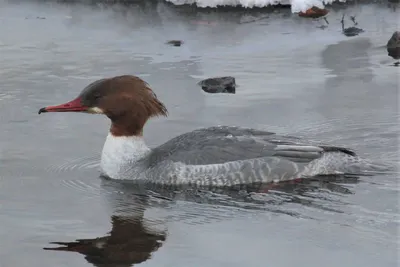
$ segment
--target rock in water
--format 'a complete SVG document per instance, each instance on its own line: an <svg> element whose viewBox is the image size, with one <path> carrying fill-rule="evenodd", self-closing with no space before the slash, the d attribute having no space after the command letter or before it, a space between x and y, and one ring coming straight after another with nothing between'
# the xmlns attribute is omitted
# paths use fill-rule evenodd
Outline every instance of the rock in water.
<svg viewBox="0 0 400 267"><path fill-rule="evenodd" d="M387 51L389 56L397 60L400 59L400 31L395 31L392 36L389 40L387 44Z"/></svg>
<svg viewBox="0 0 400 267"><path fill-rule="evenodd" d="M350 27L348 28L347 28L343 30L343 34L348 37L351 37L359 35L359 34L364 32L364 30L356 27Z"/></svg>
<svg viewBox="0 0 400 267"><path fill-rule="evenodd" d="M198 83L206 93L230 93L235 94L236 85L235 82L235 78L230 76L225 76L227 77L218 77L210 78L203 80Z"/></svg>
<svg viewBox="0 0 400 267"><path fill-rule="evenodd" d="M167 44L178 47L182 45L183 43L183 41L179 40L169 40L171 41L167 41Z"/></svg>
<svg viewBox="0 0 400 267"><path fill-rule="evenodd" d="M345 28L344 23L344 19L345 15L343 13L341 21L342 28L342 32L345 36L350 37L356 36L364 32L364 30L356 27L354 27L355 25L359 25L358 24L355 19L355 16L351 16L351 20L353 21L354 25L354 26L353 27Z"/></svg>

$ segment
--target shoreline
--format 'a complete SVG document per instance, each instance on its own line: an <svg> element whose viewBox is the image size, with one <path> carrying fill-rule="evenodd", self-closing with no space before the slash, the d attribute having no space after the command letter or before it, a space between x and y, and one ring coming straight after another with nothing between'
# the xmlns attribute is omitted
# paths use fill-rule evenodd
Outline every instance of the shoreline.
<svg viewBox="0 0 400 267"><path fill-rule="evenodd" d="M169 7L180 10L203 12L214 12L216 11L221 12L244 11L254 11L258 12L263 11L268 11L273 12L277 10L290 10L293 5L279 3L274 5L270 4L263 7L247 7L240 5L233 6L229 5L224 5L213 7L202 7L195 4L182 4L178 5L166 0L35 0L31 1L25 0L17 0L11 1L9 0L4 2L8 4L29 3L38 3L49 4L53 3L62 4L79 4L91 6L123 6L128 7L135 6L144 6L148 7L154 5L162 4ZM323 4L323 8L331 10L338 10L359 5L367 5L371 4L378 5L399 5L388 0L378 0L380 1L366 0L361 1L353 0L348 0L344 2L337 0L331 3ZM296 14L300 12L290 12Z"/></svg>

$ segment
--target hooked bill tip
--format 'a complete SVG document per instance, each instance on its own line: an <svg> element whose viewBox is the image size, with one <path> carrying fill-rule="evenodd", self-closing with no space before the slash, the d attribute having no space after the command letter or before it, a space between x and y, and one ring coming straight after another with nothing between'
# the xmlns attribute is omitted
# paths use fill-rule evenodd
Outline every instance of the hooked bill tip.
<svg viewBox="0 0 400 267"><path fill-rule="evenodd" d="M39 108L38 114L40 114L46 112L47 112L46 108L41 108L40 110Z"/></svg>

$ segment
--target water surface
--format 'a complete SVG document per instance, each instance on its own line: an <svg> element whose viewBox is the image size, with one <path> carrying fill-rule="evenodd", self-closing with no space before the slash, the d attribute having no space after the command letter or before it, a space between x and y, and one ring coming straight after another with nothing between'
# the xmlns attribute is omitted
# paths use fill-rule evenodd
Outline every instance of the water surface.
<svg viewBox="0 0 400 267"><path fill-rule="evenodd" d="M145 139L150 146L156 146L179 134L204 126L221 125L239 125L307 137L353 148L364 157L394 163L398 162L399 72L383 46L396 28L398 12L382 4L358 5L330 11L327 28L319 28L325 21L301 19L288 11L256 10L200 11L151 1L131 8L116 6L21 2L0 4L0 81L0 239L0 266L130 266L136 262L144 266L343 266L393 267L398 265L399 188L397 174L378 175L334 181L319 180L306 183L228 192L184 191L151 192L99 178L98 159L110 123L103 116L68 113L37 115L39 107L66 102L76 97L84 86L96 79L121 74L135 74L146 80L169 109L168 119L154 119L145 127ZM202 79L218 75L233 75L239 86L235 95L207 95L195 84ZM359 36L350 38L341 33L340 20L343 12L357 17L358 25L366 31ZM72 242L78 239L92 239L70 247L83 253L42 250L53 242ZM184 40L184 46L172 48L164 43L172 38Z"/></svg>

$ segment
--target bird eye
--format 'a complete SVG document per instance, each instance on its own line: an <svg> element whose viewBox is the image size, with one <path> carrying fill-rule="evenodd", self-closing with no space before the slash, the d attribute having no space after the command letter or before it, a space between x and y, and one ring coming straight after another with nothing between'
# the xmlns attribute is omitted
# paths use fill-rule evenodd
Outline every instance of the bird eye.
<svg viewBox="0 0 400 267"><path fill-rule="evenodd" d="M100 99L101 97L102 96L98 94L94 94L96 95L93 95L93 99L96 100Z"/></svg>

